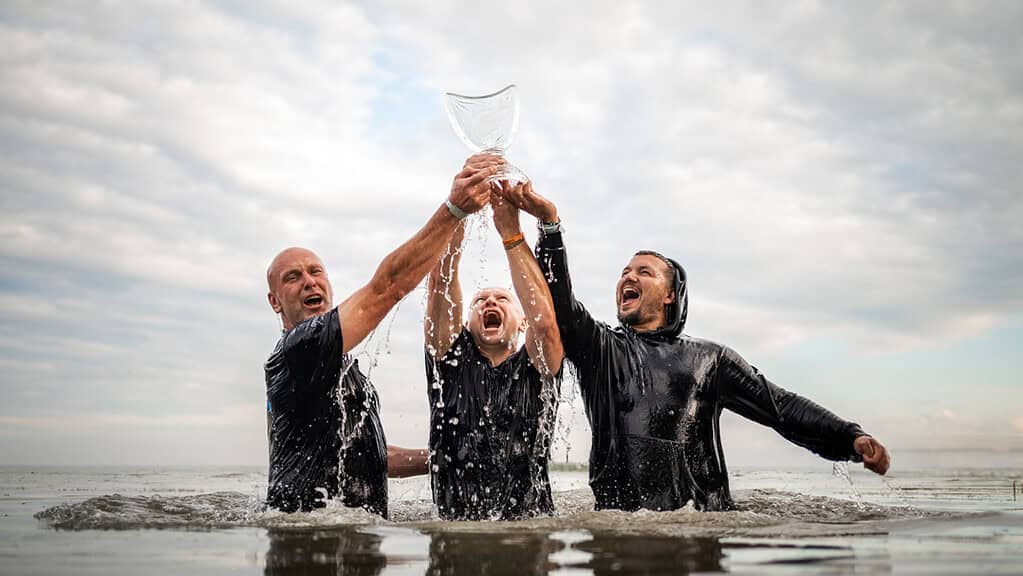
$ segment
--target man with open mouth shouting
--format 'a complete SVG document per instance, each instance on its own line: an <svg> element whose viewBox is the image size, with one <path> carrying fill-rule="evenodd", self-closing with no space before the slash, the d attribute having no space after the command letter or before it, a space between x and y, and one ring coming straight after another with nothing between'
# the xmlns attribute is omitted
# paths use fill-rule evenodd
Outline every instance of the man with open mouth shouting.
<svg viewBox="0 0 1023 576"><path fill-rule="evenodd" d="M414 289L439 258L464 215L479 210L490 201L490 181L505 161L493 155L477 155L470 157L455 178L446 204L439 206L424 227L409 240L383 259L370 281L335 308L333 290L324 265L314 253L304 248L288 248L277 255L267 270L268 301L281 320L284 333L265 365L270 459L267 505L288 512L325 506L325 500L340 497L345 506L363 508L386 517L388 458L384 434L380 423L376 390L347 353L364 339L405 295Z"/></svg>
<svg viewBox="0 0 1023 576"><path fill-rule="evenodd" d="M676 262L654 251L638 251L625 266L617 283L616 298L619 326L613 328L594 319L574 297L561 230L553 203L527 188L512 190L502 198L543 221L536 255L550 288L566 358L576 366L592 437L589 475L597 509L677 510L691 500L700 510L725 510L732 506L718 423L721 410L725 408L773 429L792 442L829 459L862 461L866 468L883 475L890 464L886 448L855 424L841 419L807 399L774 385L729 347L683 335L688 301L685 270Z"/></svg>
<svg viewBox="0 0 1023 576"><path fill-rule="evenodd" d="M453 235L448 251L430 274L425 324L426 367L431 414L430 453L433 496L442 519L512 519L553 512L547 466L558 399L563 353L549 290L519 227L519 211L500 197L513 188L504 182L495 185L492 196L493 221L505 247L515 293L500 287L482 288L471 300L468 322L462 325L462 295L458 275L462 232ZM519 335L525 332L525 345L519 347ZM517 188L532 188L531 182L517 184Z"/></svg>

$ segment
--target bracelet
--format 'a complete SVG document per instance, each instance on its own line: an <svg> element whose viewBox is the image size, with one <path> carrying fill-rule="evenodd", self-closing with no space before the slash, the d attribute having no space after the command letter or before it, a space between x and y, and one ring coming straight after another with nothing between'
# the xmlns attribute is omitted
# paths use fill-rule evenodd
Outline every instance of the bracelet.
<svg viewBox="0 0 1023 576"><path fill-rule="evenodd" d="M506 239L502 240L505 250L509 250L515 247L524 242L524 236L521 232Z"/></svg>
<svg viewBox="0 0 1023 576"><path fill-rule="evenodd" d="M453 204L450 200L446 200L445 203L446 206L451 215L455 217L459 220L463 220L469 214Z"/></svg>
<svg viewBox="0 0 1023 576"><path fill-rule="evenodd" d="M562 231L561 230L561 223L560 218L557 222L551 223L545 222L538 218L537 223L538 229L544 234L550 234Z"/></svg>

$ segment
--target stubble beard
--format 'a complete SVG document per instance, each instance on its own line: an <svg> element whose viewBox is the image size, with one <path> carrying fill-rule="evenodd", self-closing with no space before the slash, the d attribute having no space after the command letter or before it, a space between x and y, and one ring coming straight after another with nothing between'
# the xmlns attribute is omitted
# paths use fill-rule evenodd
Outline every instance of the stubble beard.
<svg viewBox="0 0 1023 576"><path fill-rule="evenodd" d="M630 313L624 313L620 312L617 314L617 318L620 323L625 326L632 326L639 322L640 318L640 309L638 308Z"/></svg>

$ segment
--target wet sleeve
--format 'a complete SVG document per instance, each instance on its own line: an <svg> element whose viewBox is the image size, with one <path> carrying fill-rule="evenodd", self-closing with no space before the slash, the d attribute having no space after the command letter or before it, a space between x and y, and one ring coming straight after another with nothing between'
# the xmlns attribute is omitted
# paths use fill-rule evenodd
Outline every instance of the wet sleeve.
<svg viewBox="0 0 1023 576"><path fill-rule="evenodd" d="M600 325L574 296L568 270L567 257L561 232L542 234L536 248L536 258L551 292L556 317L566 357L581 369L590 364L591 356L598 348Z"/></svg>
<svg viewBox="0 0 1023 576"><path fill-rule="evenodd" d="M300 393L326 392L335 382L323 376L339 372L343 359L343 340L338 318L338 312L336 308L326 314L309 319L297 325L285 335L283 345L283 355L289 371L298 386L305 386L306 390L295 390Z"/></svg>
<svg viewBox="0 0 1023 576"><path fill-rule="evenodd" d="M808 399L786 390L770 382L754 367L748 364L737 352L722 346L715 376L717 386L723 406L744 417L772 428L789 441L805 448L829 460L843 460L862 461L862 457L854 451L853 444L856 437L865 434L859 425L842 419L826 409Z"/></svg>
<svg viewBox="0 0 1023 576"><path fill-rule="evenodd" d="M464 366L464 362L469 356L467 347L471 341L471 337L464 325L461 331L446 353L438 359L428 350L424 349L428 389L427 390L431 406L435 406L438 400L442 399L444 384L456 382Z"/></svg>

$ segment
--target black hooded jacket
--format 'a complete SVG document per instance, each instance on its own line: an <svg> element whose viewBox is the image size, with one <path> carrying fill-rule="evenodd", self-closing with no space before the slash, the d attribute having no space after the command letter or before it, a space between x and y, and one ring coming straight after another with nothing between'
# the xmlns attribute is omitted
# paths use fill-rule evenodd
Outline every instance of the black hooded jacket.
<svg viewBox="0 0 1023 576"><path fill-rule="evenodd" d="M853 440L864 433L857 424L847 422L811 401L772 384L734 351L724 346L683 335L688 303L685 272L676 261L657 255L674 268L675 302L666 307L667 327L656 331L638 333L623 325L614 328L595 320L573 294L562 236L559 232L543 235L537 245L537 259L549 284L566 357L575 366L592 434L589 474L597 509L677 510L691 500L700 510L726 510L733 506L719 431L719 416L724 407L755 422L771 427L788 440L831 460L862 460L853 450Z"/></svg>

